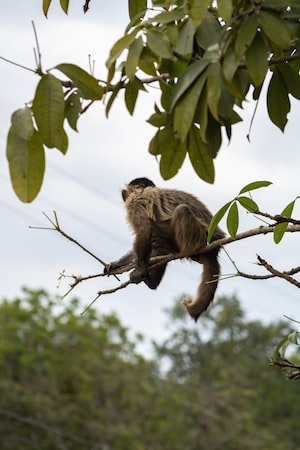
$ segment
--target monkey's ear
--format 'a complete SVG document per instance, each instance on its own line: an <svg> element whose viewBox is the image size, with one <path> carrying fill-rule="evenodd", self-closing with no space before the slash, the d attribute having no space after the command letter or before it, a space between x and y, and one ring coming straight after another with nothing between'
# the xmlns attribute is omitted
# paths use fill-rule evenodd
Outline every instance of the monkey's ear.
<svg viewBox="0 0 300 450"><path fill-rule="evenodd" d="M121 192L122 198L124 202L125 202L128 197L128 191L125 189L124 188Z"/></svg>

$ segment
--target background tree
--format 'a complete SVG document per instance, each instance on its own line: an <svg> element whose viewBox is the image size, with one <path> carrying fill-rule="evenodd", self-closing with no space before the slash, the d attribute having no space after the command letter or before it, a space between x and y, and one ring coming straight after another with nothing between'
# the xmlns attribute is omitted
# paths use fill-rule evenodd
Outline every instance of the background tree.
<svg viewBox="0 0 300 450"><path fill-rule="evenodd" d="M26 448L43 450L70 449L169 449L182 450L227 448L233 450L271 448L275 450L297 449L300 437L298 424L299 412L299 383L282 383L282 374L275 368L269 369L268 363L275 341L274 335L282 336L289 332L289 327L283 321L265 325L259 321L248 321L236 298L221 298L204 321L202 329L192 328L179 308L169 312L168 321L171 336L164 342L154 341L152 357L145 360L136 349L143 336L129 337L131 330L126 329L115 315L101 316L91 309L82 317L78 312L78 300L73 299L66 308L43 290L35 291L24 289L21 298L1 300L0 309L0 435L2 450L20 450Z"/></svg>

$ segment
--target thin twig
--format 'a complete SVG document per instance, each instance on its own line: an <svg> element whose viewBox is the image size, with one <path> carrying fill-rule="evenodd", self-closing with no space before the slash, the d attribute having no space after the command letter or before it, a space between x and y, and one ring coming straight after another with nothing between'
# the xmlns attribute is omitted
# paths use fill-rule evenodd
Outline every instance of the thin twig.
<svg viewBox="0 0 300 450"><path fill-rule="evenodd" d="M35 227L30 227L28 228L37 229L41 229L57 231L60 234L67 239L72 242L80 248L85 252L95 259L101 264L105 267L107 267L107 265L104 261L89 250L80 243L75 239L62 230L59 224L56 212L54 210L53 212L55 221L53 221L44 211L43 214L47 219L53 226L53 228ZM114 277L119 281L118 277Z"/></svg>
<svg viewBox="0 0 300 450"><path fill-rule="evenodd" d="M125 282L114 288L106 290L100 291L98 292L96 297L95 298L81 313L81 315L84 315L87 310L93 305L100 296L113 293L119 290L126 288L132 282L129 280Z"/></svg>

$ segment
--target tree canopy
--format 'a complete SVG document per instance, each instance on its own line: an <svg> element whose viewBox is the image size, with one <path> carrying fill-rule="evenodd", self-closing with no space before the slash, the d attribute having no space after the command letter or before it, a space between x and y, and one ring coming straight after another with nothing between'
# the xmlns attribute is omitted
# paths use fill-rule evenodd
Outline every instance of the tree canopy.
<svg viewBox="0 0 300 450"><path fill-rule="evenodd" d="M136 450L157 449L192 450L224 448L231 450L271 448L275 450L296 449L299 443L299 383L283 383L283 375L278 369L268 367L275 341L274 336L284 336L290 329L286 322L277 322L266 325L259 321L248 321L236 298L220 298L200 327L192 327L179 305L168 314L169 337L165 342L154 341L152 357L142 356L138 350L142 336L133 336L114 314L104 316L91 309L83 316L78 313L79 300L73 299L66 308L57 298L42 290L25 289L19 298L2 300L0 307L0 426L1 446L3 450L93 449Z"/></svg>
<svg viewBox="0 0 300 450"><path fill-rule="evenodd" d="M33 100L13 113L7 141L7 154L13 188L20 199L25 202L31 202L37 195L42 185L45 166L45 148L56 148L65 155L68 147L68 139L65 124L77 131L78 118L96 101L104 101L107 116L121 89L125 92L125 103L129 113L133 115L140 91L146 91L149 84L158 87L159 94L148 122L157 129L149 145L149 152L160 160L160 173L165 180L175 176L188 155L197 176L212 184L215 175L214 160L225 136L230 140L234 125L242 119L242 111L245 100L251 98L255 102L266 95L269 119L284 132L291 104L290 97L300 98L299 56L300 42L300 9L298 0L219 0L153 0L149 6L147 0L128 0L130 20L123 36L112 46L107 58L107 73L98 77L71 63L59 63L52 69L43 69L37 40L36 72L40 77ZM51 5L51 0L43 0L43 9L46 16ZM67 13L70 1L60 1L62 9ZM90 6L92 13L92 4L85 2L84 9L85 13Z"/></svg>

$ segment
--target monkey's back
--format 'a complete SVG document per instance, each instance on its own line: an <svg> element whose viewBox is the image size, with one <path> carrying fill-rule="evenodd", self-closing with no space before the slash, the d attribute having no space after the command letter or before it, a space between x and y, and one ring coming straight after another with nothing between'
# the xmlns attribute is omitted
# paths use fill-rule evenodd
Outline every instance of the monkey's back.
<svg viewBox="0 0 300 450"><path fill-rule="evenodd" d="M132 215L146 215L151 220L157 222L170 220L176 208L181 205L187 205L194 215L206 224L208 225L212 219L212 215L206 206L197 198L193 195L184 191L173 189L169 189L154 187L147 187L142 190L140 189L134 189L129 195L126 201L126 205L129 223L134 224L135 221ZM218 227L214 234L214 239L218 239L224 236L224 234Z"/></svg>

